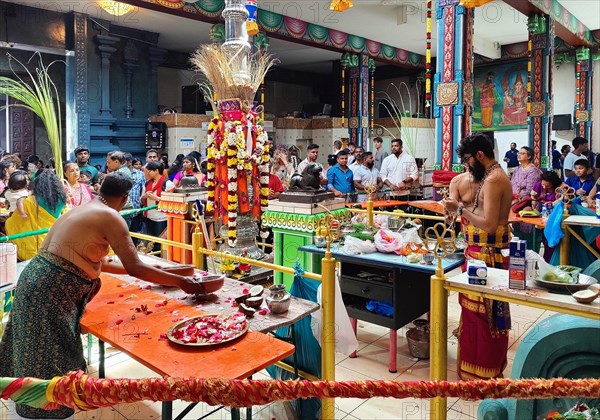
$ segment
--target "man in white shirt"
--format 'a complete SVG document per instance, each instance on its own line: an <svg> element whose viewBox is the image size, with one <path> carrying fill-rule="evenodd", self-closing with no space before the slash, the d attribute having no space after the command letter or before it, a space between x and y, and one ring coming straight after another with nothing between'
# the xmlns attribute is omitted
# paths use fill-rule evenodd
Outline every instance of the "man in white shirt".
<svg viewBox="0 0 600 420"><path fill-rule="evenodd" d="M357 202L364 202L368 201L368 194L364 194L366 186L375 186L379 190L382 185L381 179L379 175L379 171L374 167L374 161L372 152L364 152L360 157L362 164L353 170L353 178L355 189L359 192Z"/></svg>
<svg viewBox="0 0 600 420"><path fill-rule="evenodd" d="M380 173L383 183L391 189L396 199L407 199L409 194L411 185L418 179L418 169L414 157L403 151L401 139L393 139L391 142L391 148L392 154L386 157L383 161Z"/></svg>
<svg viewBox="0 0 600 420"><path fill-rule="evenodd" d="M314 164L321 169L321 185L327 185L327 180L324 174L324 169L321 163L317 162L319 150L319 146L316 144L310 144L307 148L307 157L299 163L297 169L297 173L302 174L305 168L309 166L310 164Z"/></svg>
<svg viewBox="0 0 600 420"><path fill-rule="evenodd" d="M565 179L575 174L574 171L574 164L576 160L581 159L588 159L584 154L588 149L588 140L582 137L575 137L572 142L573 149L565 158L563 162L564 175Z"/></svg>
<svg viewBox="0 0 600 420"><path fill-rule="evenodd" d="M359 167L362 163L361 159L360 158L364 151L365 150L361 147L356 147L353 153L349 157L349 161L351 156L353 159L351 163L349 162L348 167L353 171Z"/></svg>
<svg viewBox="0 0 600 420"><path fill-rule="evenodd" d="M382 145L383 141L381 137L375 137L373 140L374 149L375 149L373 153L374 163L375 168L379 171L381 171L383 161L389 154L388 152L382 149Z"/></svg>

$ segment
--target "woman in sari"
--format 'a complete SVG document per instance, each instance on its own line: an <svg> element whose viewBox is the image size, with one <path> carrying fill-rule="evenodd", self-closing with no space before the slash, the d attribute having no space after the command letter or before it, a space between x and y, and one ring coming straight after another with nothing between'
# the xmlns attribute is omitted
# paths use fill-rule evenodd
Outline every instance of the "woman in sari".
<svg viewBox="0 0 600 420"><path fill-rule="evenodd" d="M62 213L66 204L67 196L63 185L56 175L52 172L48 170L38 171L34 181L32 195L26 198L23 203L24 209L28 217L26 219L22 218L19 212L14 212L6 222L6 231L8 235L12 235L50 228ZM31 259L37 254L47 234L43 234L11 240L17 247L17 256L19 260L24 260Z"/></svg>
<svg viewBox="0 0 600 420"><path fill-rule="evenodd" d="M513 195L513 204L526 200L526 208L531 206L531 199L530 195L534 186L541 178L542 172L533 162L534 155L532 149L528 147L521 147L517 157L520 166L514 171L511 180ZM514 235L527 241L527 248L537 252L540 246L540 242L533 244L533 225L522 223L513 223L513 231Z"/></svg>
<svg viewBox="0 0 600 420"><path fill-rule="evenodd" d="M67 202L71 208L87 203L93 199L93 195L90 187L86 184L79 182L80 174L80 170L78 164L73 162L67 162L64 167L64 171L66 179L65 186L67 194Z"/></svg>
<svg viewBox="0 0 600 420"><path fill-rule="evenodd" d="M199 160L190 154L185 157L182 164L183 168L173 179L173 183L175 187L178 187L181 181L184 176L190 175L194 176L197 180L200 186L204 185L205 179L204 175L201 172L199 166Z"/></svg>

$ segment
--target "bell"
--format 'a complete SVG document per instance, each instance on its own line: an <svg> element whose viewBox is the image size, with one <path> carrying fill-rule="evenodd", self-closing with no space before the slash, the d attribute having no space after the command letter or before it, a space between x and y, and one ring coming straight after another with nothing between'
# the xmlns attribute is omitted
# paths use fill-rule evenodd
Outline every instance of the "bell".
<svg viewBox="0 0 600 420"><path fill-rule="evenodd" d="M181 178L180 183L175 192L189 192L200 191L201 188L196 177L192 175L188 174Z"/></svg>

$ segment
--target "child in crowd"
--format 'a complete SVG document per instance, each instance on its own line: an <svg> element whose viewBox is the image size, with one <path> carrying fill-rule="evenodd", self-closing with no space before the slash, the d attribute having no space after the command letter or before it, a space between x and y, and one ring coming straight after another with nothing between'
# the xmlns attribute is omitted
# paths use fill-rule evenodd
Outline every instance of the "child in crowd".
<svg viewBox="0 0 600 420"><path fill-rule="evenodd" d="M589 171L590 165L588 159L578 159L574 164L574 173L576 174L568 178L565 182L567 185L573 188L578 196L585 196L589 195L590 191L594 185L594 180L593 176Z"/></svg>
<svg viewBox="0 0 600 420"><path fill-rule="evenodd" d="M91 181L92 177L91 173L88 171L85 170L80 172L79 181L81 183L83 183L89 185Z"/></svg>
<svg viewBox="0 0 600 420"><path fill-rule="evenodd" d="M8 184L9 190L5 192L5 197L9 203L9 212L11 213L17 210L23 219L27 219L28 216L24 209L23 202L29 195L27 174L23 171L16 171L9 177Z"/></svg>

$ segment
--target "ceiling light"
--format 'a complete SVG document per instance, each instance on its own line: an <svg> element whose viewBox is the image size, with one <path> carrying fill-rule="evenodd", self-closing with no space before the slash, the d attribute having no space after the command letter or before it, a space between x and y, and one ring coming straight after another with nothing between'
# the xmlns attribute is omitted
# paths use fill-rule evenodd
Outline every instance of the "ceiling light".
<svg viewBox="0 0 600 420"><path fill-rule="evenodd" d="M134 6L124 3L113 1L104 0L100 2L100 6L108 13L115 16L121 16L126 14L133 10Z"/></svg>

